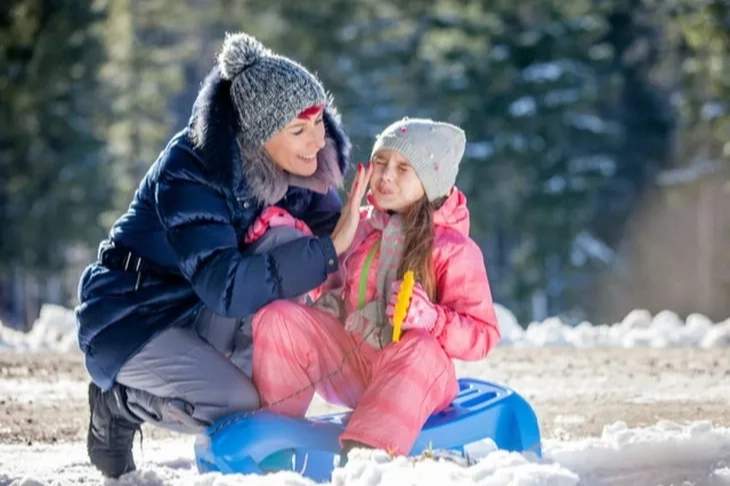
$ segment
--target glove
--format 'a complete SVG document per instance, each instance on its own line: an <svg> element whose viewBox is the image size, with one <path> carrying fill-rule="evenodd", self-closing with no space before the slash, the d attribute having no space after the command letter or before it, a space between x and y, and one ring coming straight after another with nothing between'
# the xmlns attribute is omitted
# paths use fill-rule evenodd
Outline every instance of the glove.
<svg viewBox="0 0 730 486"><path fill-rule="evenodd" d="M422 329L430 332L433 328L438 318L438 312L435 306L429 299L425 291L421 285L416 283L413 288L411 299L407 309L406 316L401 325L403 331L410 329ZM398 297L401 281L399 280L392 283L392 293L386 309L386 314L391 325Z"/></svg>
<svg viewBox="0 0 730 486"><path fill-rule="evenodd" d="M270 228L281 226L286 226L295 228L306 235L311 236L312 232L308 226L302 221L295 218L285 210L276 206L271 206L264 209L260 216L251 224L247 230L244 240L244 244L251 244L257 240Z"/></svg>

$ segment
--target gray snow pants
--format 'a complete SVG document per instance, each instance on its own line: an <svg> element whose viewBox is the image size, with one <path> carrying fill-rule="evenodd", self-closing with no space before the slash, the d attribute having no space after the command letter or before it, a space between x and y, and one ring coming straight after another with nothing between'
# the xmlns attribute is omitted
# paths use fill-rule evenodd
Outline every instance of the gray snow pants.
<svg viewBox="0 0 730 486"><path fill-rule="evenodd" d="M127 387L127 403L130 410L145 422L179 432L196 434L216 421L233 413L259 408L259 396L251 380L252 337L251 316L244 319L228 318L215 314L205 306L197 316L194 325L169 328L154 337L123 366L117 377L117 382ZM246 251L253 253L267 251L274 247L302 236L296 229L285 227L277 227L270 230Z"/></svg>

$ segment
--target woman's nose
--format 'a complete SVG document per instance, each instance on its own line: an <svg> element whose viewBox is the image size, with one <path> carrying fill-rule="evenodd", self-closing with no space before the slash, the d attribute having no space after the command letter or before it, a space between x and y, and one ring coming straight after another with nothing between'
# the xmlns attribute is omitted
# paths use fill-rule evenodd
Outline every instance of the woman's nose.
<svg viewBox="0 0 730 486"><path fill-rule="evenodd" d="M325 138L324 133L318 133L318 130L314 130L312 138L310 140L310 146L318 151L322 149L325 145Z"/></svg>

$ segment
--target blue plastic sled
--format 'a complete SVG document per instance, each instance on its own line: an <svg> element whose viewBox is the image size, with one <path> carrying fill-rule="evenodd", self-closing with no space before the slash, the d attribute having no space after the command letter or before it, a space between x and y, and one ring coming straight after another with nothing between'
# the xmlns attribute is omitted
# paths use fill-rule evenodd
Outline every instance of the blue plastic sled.
<svg viewBox="0 0 730 486"><path fill-rule="evenodd" d="M213 425L197 439L195 446L196 463L200 472L256 474L285 470L292 470L316 481L328 481L334 468L339 461L339 438L349 417L350 412L307 418L291 418L263 411L252 414L240 414L225 418ZM539 427L535 413L527 401L511 389L492 383L463 377L459 380L460 392L449 408L429 418L409 455L417 455L430 448L454 450L463 453L466 445L488 438L492 439L500 449L521 452L529 451L541 456Z"/></svg>

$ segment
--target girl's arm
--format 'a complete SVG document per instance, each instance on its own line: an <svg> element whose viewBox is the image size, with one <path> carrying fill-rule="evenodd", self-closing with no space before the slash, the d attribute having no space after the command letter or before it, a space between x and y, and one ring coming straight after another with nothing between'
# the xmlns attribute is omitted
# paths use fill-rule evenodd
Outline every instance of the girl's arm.
<svg viewBox="0 0 730 486"><path fill-rule="evenodd" d="M473 240L467 238L455 246L444 257L439 259L442 263L436 270L437 274L438 302L436 306L438 316L432 331L448 355L452 358L464 360L478 360L484 358L499 340L500 334L483 257L482 252Z"/></svg>

